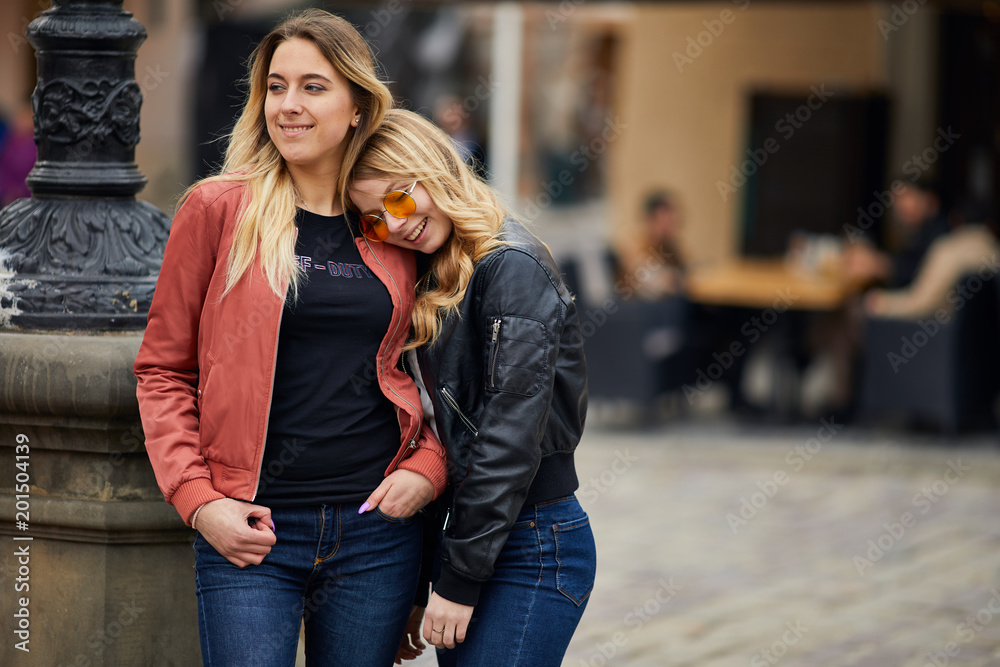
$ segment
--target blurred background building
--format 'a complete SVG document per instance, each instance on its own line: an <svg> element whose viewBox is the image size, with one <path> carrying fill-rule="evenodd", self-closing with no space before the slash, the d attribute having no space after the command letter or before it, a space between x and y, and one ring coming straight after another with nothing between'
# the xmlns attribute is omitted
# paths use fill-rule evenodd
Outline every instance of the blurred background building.
<svg viewBox="0 0 1000 667"><path fill-rule="evenodd" d="M880 315L867 287L907 288L917 277L896 285L880 270L912 241L913 231L898 223L896 183L931 188L944 234L964 223L994 224L1000 169L1000 1L920 0L836 2L607 2L568 0L558 3L359 2L268 0L125 0L150 36L139 51L135 74L144 97L137 162L150 181L141 196L169 213L185 188L220 164L226 132L241 104L246 57L283 12L307 6L321 6L349 18L371 42L399 103L426 114L448 130L555 252L587 313L595 396L646 403L671 390L682 406L696 406L718 384L729 388L729 405L784 415L830 409L886 413L902 406L866 403L863 396L887 392L885 383L939 355L947 358L909 386L947 385L952 402L961 402L960 385L990 395L975 417L992 411L998 369L982 362L988 378L951 377L974 363L948 356L975 343L956 330L954 343L939 334L920 356L894 366L891 359L914 333L906 328L883 335L865 323ZM4 197L25 196L16 179L26 160L24 117L34 83L34 53L22 35L29 21L48 6L48 0L10 0L1 4L0 110ZM977 257L935 275L949 284L936 299L959 319L947 291L989 257L990 237L981 237ZM654 237L652 194L667 193L672 219L657 223L667 236ZM983 296L990 306L972 326L981 338L995 330L999 300ZM916 326L938 307L893 315ZM676 272L666 290L649 289L663 268ZM938 420L945 427L959 427L960 415L947 413ZM915 272L935 238L915 250ZM775 305L784 290L788 317Z"/></svg>

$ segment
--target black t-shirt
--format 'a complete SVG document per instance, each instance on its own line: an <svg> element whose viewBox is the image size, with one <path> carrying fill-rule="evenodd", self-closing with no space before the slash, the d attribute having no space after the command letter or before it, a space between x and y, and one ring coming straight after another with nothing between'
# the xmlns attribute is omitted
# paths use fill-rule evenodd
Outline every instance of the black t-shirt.
<svg viewBox="0 0 1000 667"><path fill-rule="evenodd" d="M394 407L378 388L375 363L376 354L390 324L393 303L385 286L364 264L343 216L329 217L298 210L296 257L307 278L300 284L297 302L289 294L281 320L267 437L256 502L270 506L312 505L363 501L382 480L385 470L400 447L400 430Z"/></svg>
<svg viewBox="0 0 1000 667"><path fill-rule="evenodd" d="M936 240L950 231L950 227L946 216L939 215L925 221L906 241L901 249L892 259L892 273L887 286L894 289L902 289L908 287L915 279L930 247Z"/></svg>

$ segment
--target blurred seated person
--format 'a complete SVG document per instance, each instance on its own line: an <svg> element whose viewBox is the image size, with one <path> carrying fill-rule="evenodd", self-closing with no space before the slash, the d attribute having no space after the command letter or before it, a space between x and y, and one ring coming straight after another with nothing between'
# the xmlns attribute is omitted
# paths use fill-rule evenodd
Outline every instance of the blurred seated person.
<svg viewBox="0 0 1000 667"><path fill-rule="evenodd" d="M892 205L893 216L902 235L902 243L896 254L890 255L880 252L863 242L848 244L843 257L844 274L848 281L858 285L882 284L894 294L903 294L913 284L935 243L949 234L950 228L947 218L941 210L940 201L932 184L928 180L908 181L900 181L902 189L894 183L893 191L896 195ZM827 407L844 419L850 419L855 409L858 354L864 341L865 316L873 313L885 300L882 295L889 293L876 290L848 301L840 312L822 320L815 335L819 347L830 352L834 379ZM955 276L942 294L953 286L959 276ZM937 275L932 279L935 285L941 280ZM920 295L926 294L926 287L920 287ZM967 244L968 238L958 243Z"/></svg>
<svg viewBox="0 0 1000 667"><path fill-rule="evenodd" d="M632 245L623 249L620 269L620 279L633 290L635 298L646 302L663 316L661 323L673 319L682 329L680 340L682 352L671 351L676 356L683 356L686 365L663 366L665 386L678 386L696 381L696 370L704 370L717 360L716 354L728 354L733 342L741 339L740 329L746 322L747 313L741 309L711 306L689 302L684 296L684 282L687 265L681 243L682 213L676 196L665 190L656 189L645 197L642 208L643 221ZM729 404L732 409L742 412L751 410L740 391L745 359L738 355L716 380L729 387ZM666 350L666 336L650 338L650 342L662 341Z"/></svg>
<svg viewBox="0 0 1000 667"><path fill-rule="evenodd" d="M949 231L948 220L941 210L939 198L932 184L927 180L901 181L902 189L892 188L896 195L891 207L902 237L899 249L891 255L879 251L866 242L850 243L844 254L844 276L851 282L859 284L879 283L894 289L906 287L913 281L926 253L934 241Z"/></svg>
<svg viewBox="0 0 1000 667"><path fill-rule="evenodd" d="M949 295L963 276L973 273L978 273L985 278L993 275L1000 246L994 233L987 224L967 224L936 239L930 246L914 280L904 288L892 290L872 290L865 295L864 305L867 315L903 319L919 319L933 316L941 309L950 313L955 305Z"/></svg>
<svg viewBox="0 0 1000 667"><path fill-rule="evenodd" d="M655 190L644 199L642 227L635 236L636 241L629 247L623 249L621 270L623 274L622 279L634 292L636 297L646 300L656 300L679 294L682 290L684 274L684 263L680 245L681 216L675 197L665 190Z"/></svg>

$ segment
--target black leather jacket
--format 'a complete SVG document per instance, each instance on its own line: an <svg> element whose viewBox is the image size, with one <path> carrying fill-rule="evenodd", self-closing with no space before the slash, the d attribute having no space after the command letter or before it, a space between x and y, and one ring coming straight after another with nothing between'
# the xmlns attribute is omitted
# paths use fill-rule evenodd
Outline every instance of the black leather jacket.
<svg viewBox="0 0 1000 667"><path fill-rule="evenodd" d="M572 456L583 431L587 401L587 375L578 310L546 246L517 222L507 220L502 235L509 245L498 249L477 264L457 316L446 318L438 341L417 351L421 372L433 404L437 429L449 455L450 509L441 544L441 572L434 589L441 596L461 604L476 605L481 584L492 576L494 563L523 504L542 502L573 493L578 485Z"/></svg>

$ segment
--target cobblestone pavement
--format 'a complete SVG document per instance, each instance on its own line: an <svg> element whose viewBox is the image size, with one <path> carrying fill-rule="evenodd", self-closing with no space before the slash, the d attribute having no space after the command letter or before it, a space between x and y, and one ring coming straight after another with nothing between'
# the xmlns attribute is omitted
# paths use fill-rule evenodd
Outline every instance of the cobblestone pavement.
<svg viewBox="0 0 1000 667"><path fill-rule="evenodd" d="M948 443L935 438L874 433L827 422L781 429L704 422L677 422L646 433L589 428L578 454L581 502L590 514L598 542L599 574L589 605L563 665L570 667L622 665L687 667L829 665L897 666L1000 665L1000 438L989 434ZM426 655L414 667L435 664Z"/></svg>

